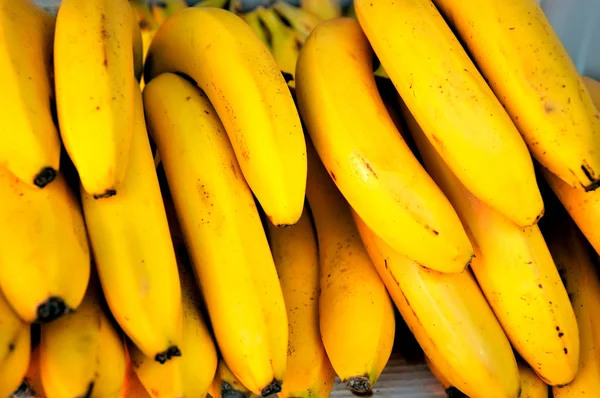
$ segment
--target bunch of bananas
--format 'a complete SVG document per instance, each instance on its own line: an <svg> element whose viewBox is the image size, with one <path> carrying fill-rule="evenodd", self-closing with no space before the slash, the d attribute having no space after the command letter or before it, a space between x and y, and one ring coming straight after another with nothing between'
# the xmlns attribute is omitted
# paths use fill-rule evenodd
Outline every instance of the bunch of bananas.
<svg viewBox="0 0 600 398"><path fill-rule="evenodd" d="M600 231L600 82L579 74L535 0L502 2L491 0L358 0L346 11L336 1L302 1L300 8L280 1L245 11L240 1L205 0L191 7L184 1L63 0L55 17L27 0L0 0L0 82L2 86L0 141L0 397L267 397L329 397L336 377L355 395L370 395L393 351L397 322L405 322L416 339L431 370L449 395L490 398L594 396L600 389Z"/></svg>

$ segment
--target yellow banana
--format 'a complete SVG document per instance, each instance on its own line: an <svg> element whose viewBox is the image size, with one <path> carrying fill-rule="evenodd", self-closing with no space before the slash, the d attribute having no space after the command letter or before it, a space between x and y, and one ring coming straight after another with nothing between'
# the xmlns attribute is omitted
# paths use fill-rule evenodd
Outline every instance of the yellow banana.
<svg viewBox="0 0 600 398"><path fill-rule="evenodd" d="M600 253L600 229L598 229L596 220L600 218L600 190L590 191L585 191L571 186L547 169L543 167L539 168L546 181L579 228L597 252ZM600 109L600 82L584 76L583 80L594 101L596 107Z"/></svg>
<svg viewBox="0 0 600 398"><path fill-rule="evenodd" d="M339 0L300 0L301 8L308 12L317 16L323 20L333 19L342 16L342 11L341 6Z"/></svg>
<svg viewBox="0 0 600 398"><path fill-rule="evenodd" d="M40 366L40 346L38 345L31 349L30 358L25 378L18 390L18 392L14 394L18 397L24 396L24 397L47 398L42 384Z"/></svg>
<svg viewBox="0 0 600 398"><path fill-rule="evenodd" d="M0 0L0 84L2 91L0 98L0 117L2 121L0 129L0 165L6 167L21 180L32 186L43 188L54 179L59 168L60 148L60 139L53 113L54 101L53 85L51 79L55 18L32 2L24 0Z"/></svg>
<svg viewBox="0 0 600 398"><path fill-rule="evenodd" d="M49 322L78 307L84 296L89 277L90 267L90 256L85 227L80 207L61 173L57 175L55 181L42 190L33 188L19 180L5 169L0 169L0 195L2 204L0 208L0 265L0 286L8 302L19 316L27 322Z"/></svg>
<svg viewBox="0 0 600 398"><path fill-rule="evenodd" d="M141 34L143 49L143 61L145 61L149 47L153 37L158 29L159 25L154 18L148 4L145 0L130 0L130 4L136 18ZM140 84L144 85L143 79Z"/></svg>
<svg viewBox="0 0 600 398"><path fill-rule="evenodd" d="M513 346L541 378L550 385L565 385L573 380L578 369L579 346L579 333L574 312L554 262L538 226L520 227L515 224L473 196L450 170L435 150L406 107L402 107L403 114L429 173L451 202L470 234L478 259L472 263L471 267L482 290Z"/></svg>
<svg viewBox="0 0 600 398"><path fill-rule="evenodd" d="M0 397L6 397L19 387L27 371L30 354L30 326L18 317L0 291Z"/></svg>
<svg viewBox="0 0 600 398"><path fill-rule="evenodd" d="M180 284L177 272L177 265L149 142L145 124L141 92L136 88L135 103L135 122L134 137L128 170L119 188L119 194L102 200L97 200L82 188L81 192L85 219L102 287L111 312L123 330L144 354L162 363L174 356L180 356L181 333L182 329Z"/></svg>
<svg viewBox="0 0 600 398"><path fill-rule="evenodd" d="M144 355L137 347L128 341L128 350L134 368L142 384L154 397L205 397L212 382L217 368L217 355L214 343L211 335L204 320L204 316L200 309L201 301L196 292L196 282L192 272L187 270L185 264L180 262L178 267L182 290L183 326L183 336L181 349L185 354L180 358L175 358L165 364L161 364Z"/></svg>
<svg viewBox="0 0 600 398"><path fill-rule="evenodd" d="M461 272L473 257L473 249L454 209L420 164L402 138L389 115L377 89L371 66L373 53L357 21L348 17L321 23L304 45L298 62L296 92L303 120L320 157L337 186L349 203L388 245L425 266L443 272Z"/></svg>
<svg viewBox="0 0 600 398"><path fill-rule="evenodd" d="M193 6L200 7L208 7L225 8L230 1L231 0L203 0L198 2Z"/></svg>
<svg viewBox="0 0 600 398"><path fill-rule="evenodd" d="M518 398L521 391L517 364L509 342L506 336L469 270L460 273L446 274L427 269L396 252L375 234L357 214L353 212L355 222L368 252L402 316L427 356L451 384L472 398Z"/></svg>
<svg viewBox="0 0 600 398"><path fill-rule="evenodd" d="M132 20L131 26L132 28L132 39L133 53L134 71L134 75L137 81L141 81L142 80L144 60L144 46L141 29L137 19L137 16L133 9L130 6L130 12Z"/></svg>
<svg viewBox="0 0 600 398"><path fill-rule="evenodd" d="M329 396L335 379L335 373L324 349L319 328L319 258L316 239L307 207L296 225L283 229L268 225L269 240L279 277L288 314L289 336L286 376L280 398L312 398Z"/></svg>
<svg viewBox="0 0 600 398"><path fill-rule="evenodd" d="M532 154L541 164L571 186L579 189L593 190L600 186L600 113L594 106L591 98L571 58L536 0L432 0L459 35L477 66L520 131Z"/></svg>
<svg viewBox="0 0 600 398"><path fill-rule="evenodd" d="M131 8L126 0L63 0L57 16L54 51L54 63L57 111L63 143L78 172L84 189L96 198L106 198L116 194L118 186L124 178L129 159L134 123L134 88L138 87L134 74L134 64Z"/></svg>
<svg viewBox="0 0 600 398"><path fill-rule="evenodd" d="M250 398L255 396L236 378L223 359L221 358L218 363L217 371L209 392L212 398Z"/></svg>
<svg viewBox="0 0 600 398"><path fill-rule="evenodd" d="M519 361L518 365L521 383L521 393L519 398L548 398L549 394L549 390L548 385L541 380L538 376L528 365L524 363Z"/></svg>
<svg viewBox="0 0 600 398"><path fill-rule="evenodd" d="M277 64L266 47L243 20L230 12L214 8L191 7L176 14L165 23L153 40L147 61L145 77L147 81L163 72L179 72L188 75L204 90L222 121L232 144L244 176L272 223L278 226L293 225L299 218L302 211L306 179L306 163L304 138L299 117L293 99Z"/></svg>
<svg viewBox="0 0 600 398"><path fill-rule="evenodd" d="M151 4L151 8L153 16L159 25L161 25L171 16L182 9L187 8L187 4L186 0L158 0Z"/></svg>
<svg viewBox="0 0 600 398"><path fill-rule="evenodd" d="M272 256L252 194L243 176L222 124L206 95L193 84L174 74L166 73L149 82L144 91L144 100L149 131L159 151L183 235L198 277L220 352L237 378L253 393L266 395L279 391L285 372L288 341L288 326L285 305Z"/></svg>
<svg viewBox="0 0 600 398"><path fill-rule="evenodd" d="M239 15L252 29L254 33L266 46L270 46L269 40L267 36L267 32L265 27L259 16L258 10L263 7L258 7L258 8L250 12Z"/></svg>
<svg viewBox="0 0 600 398"><path fill-rule="evenodd" d="M132 364L128 353L126 349L126 372L124 382L120 393L118 398L151 398L151 396L142 384L138 377Z"/></svg>
<svg viewBox="0 0 600 398"><path fill-rule="evenodd" d="M437 151L463 184L478 198L520 226L534 225L543 216L543 201L536 182L532 159L519 132L506 112L440 14L430 0L406 0L402 1L382 0L356 0L355 7L359 22L380 61L402 98Z"/></svg>
<svg viewBox="0 0 600 398"><path fill-rule="evenodd" d="M462 398L467 396L451 384L448 380L435 365L426 355L425 357L426 362L431 372L436 378L440 383L444 389L448 397L455 398Z"/></svg>
<svg viewBox="0 0 600 398"><path fill-rule="evenodd" d="M117 397L122 387L125 375L125 350L120 330L116 329L106 307L97 277L91 276L84 300L76 311L42 327L41 332L39 365L44 392L48 398L79 397L97 397L102 398Z"/></svg>
<svg viewBox="0 0 600 398"><path fill-rule="evenodd" d="M319 310L320 330L324 346L334 370L342 382L355 394L368 394L376 383L391 354L395 331L395 322L392 304L383 284L365 250L352 219L349 206L327 173L310 141L307 141L308 173L307 196L314 219L318 239L320 270L320 287Z"/></svg>
<svg viewBox="0 0 600 398"><path fill-rule="evenodd" d="M306 40L306 39L316 26L321 22L321 18L301 8L292 5L283 0L277 0L272 7L280 16L283 19L298 33L302 41Z"/></svg>
<svg viewBox="0 0 600 398"><path fill-rule="evenodd" d="M600 389L600 276L597 269L597 254L593 254L595 260L591 260L593 252L580 232L562 209L555 208L550 214L544 226L543 231L552 254L556 262L570 297L577 318L581 343L581 351L579 359L579 369L574 381L564 387L553 387L553 396L557 398L569 398L594 396Z"/></svg>

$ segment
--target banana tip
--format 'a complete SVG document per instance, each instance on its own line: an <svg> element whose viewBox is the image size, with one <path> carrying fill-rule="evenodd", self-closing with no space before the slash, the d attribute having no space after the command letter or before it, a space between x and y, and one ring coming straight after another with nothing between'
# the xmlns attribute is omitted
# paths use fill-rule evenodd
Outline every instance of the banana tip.
<svg viewBox="0 0 600 398"><path fill-rule="evenodd" d="M282 391L282 382L275 379L271 382L271 383L262 389L261 394L264 398L272 394L278 393Z"/></svg>
<svg viewBox="0 0 600 398"><path fill-rule="evenodd" d="M57 175L57 171L51 167L45 167L35 176L34 181L34 185L39 188L43 188L55 179Z"/></svg>
<svg viewBox="0 0 600 398"><path fill-rule="evenodd" d="M229 383L225 381L221 381L221 397L224 398L248 398L248 394L247 394L236 389Z"/></svg>
<svg viewBox="0 0 600 398"><path fill-rule="evenodd" d="M450 388L446 389L446 393L448 398L468 398L467 395L466 395L455 387L448 387Z"/></svg>
<svg viewBox="0 0 600 398"><path fill-rule="evenodd" d="M180 350L177 346L171 346L166 350L162 352L155 355L155 361L161 363L159 364L163 364L165 363L169 360L174 357L181 357L182 354Z"/></svg>
<svg viewBox="0 0 600 398"><path fill-rule="evenodd" d="M37 314L36 323L47 323L52 321L70 312L71 310L66 304L62 298L53 296L49 298L43 303L38 306L37 310Z"/></svg>
<svg viewBox="0 0 600 398"><path fill-rule="evenodd" d="M115 189L108 189L103 193L99 194L95 194L93 195L94 199L103 199L111 197L116 195L116 193L117 193Z"/></svg>
<svg viewBox="0 0 600 398"><path fill-rule="evenodd" d="M372 388L371 383L369 377L365 375L366 376L356 376L348 378L344 383L346 386L354 395L363 397L372 395Z"/></svg>

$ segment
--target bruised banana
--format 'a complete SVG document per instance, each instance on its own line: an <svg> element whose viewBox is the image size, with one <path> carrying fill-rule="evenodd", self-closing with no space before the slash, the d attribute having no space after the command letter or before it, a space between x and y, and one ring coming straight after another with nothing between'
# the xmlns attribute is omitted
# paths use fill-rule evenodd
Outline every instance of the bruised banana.
<svg viewBox="0 0 600 398"><path fill-rule="evenodd" d="M180 356L182 323L181 314L181 292L176 260L147 133L141 92L136 88L134 137L128 170L119 188L119 194L99 201L82 188L81 193L85 218L99 276L107 303L116 320L124 331L145 355L153 358L162 364L174 356Z"/></svg>
<svg viewBox="0 0 600 398"><path fill-rule="evenodd" d="M427 357L450 383L471 398L518 398L521 390L517 364L510 344L503 330L469 270L459 273L447 274L429 270L396 252L374 233L357 214L352 212L361 237L373 262L402 316Z"/></svg>
<svg viewBox="0 0 600 398"><path fill-rule="evenodd" d="M292 27L298 34L303 42L304 42L316 26L321 22L321 18L298 7L296 7L282 0L277 0L272 7L279 16L286 21L288 25Z"/></svg>
<svg viewBox="0 0 600 398"><path fill-rule="evenodd" d="M451 384L430 359L425 355L425 360L431 372L441 384L448 397L455 398L468 398L467 396Z"/></svg>
<svg viewBox="0 0 600 398"><path fill-rule="evenodd" d="M288 316L289 339L286 377L279 397L284 398L308 398L329 396L335 379L335 373L324 349L319 328L319 257L316 239L307 207L296 225L283 229L268 225L268 232L270 244L282 289Z"/></svg>
<svg viewBox="0 0 600 398"><path fill-rule="evenodd" d="M290 92L276 62L265 45L253 32L250 26L233 13L217 8L191 7L175 14L163 25L153 40L146 63L145 78L147 82L163 72L177 72L190 76L207 95L226 129L245 179L273 224L279 226L293 225L299 218L303 209L306 178L306 165L305 144L300 119Z"/></svg>
<svg viewBox="0 0 600 398"><path fill-rule="evenodd" d="M179 274L182 288L183 334L181 349L185 354L180 358L174 358L165 364L161 364L147 357L129 340L128 345L128 350L133 367L142 385L156 397L205 397L212 382L217 368L217 355L214 343L200 309L201 302L196 291L196 283L192 271L187 269L184 263L179 263Z"/></svg>
<svg viewBox="0 0 600 398"><path fill-rule="evenodd" d="M536 0L501 1L491 0L432 0L459 35L479 69L523 136L532 154L538 161L570 186L582 190L593 190L600 186L600 113L594 106L588 91L567 51Z"/></svg>
<svg viewBox="0 0 600 398"><path fill-rule="evenodd" d="M62 140L68 154L77 169L81 182L86 192L99 199L115 195L128 167L134 124L134 91L138 84L135 79L133 21L131 8L126 0L63 0L58 12L55 35L54 60L57 112Z"/></svg>
<svg viewBox="0 0 600 398"><path fill-rule="evenodd" d="M530 154L518 130L453 33L430 0L407 0L403 1L383 0L356 0L355 7L359 22L380 61L402 98L437 151L462 183L478 198L520 226L534 225L542 216L544 209L541 195L539 191Z"/></svg>
<svg viewBox="0 0 600 398"><path fill-rule="evenodd" d="M356 394L367 394L371 392L390 357L395 333L395 321L392 303L381 280L366 252L352 218L349 206L327 173L310 141L307 144L308 167L307 196L314 219L318 239L320 270L319 318L322 340L328 357L337 375L349 390Z"/></svg>
<svg viewBox="0 0 600 398"><path fill-rule="evenodd" d="M7 397L16 389L20 386L28 368L30 353L30 328L29 324L20 319L0 292L0 397Z"/></svg>
<svg viewBox="0 0 600 398"><path fill-rule="evenodd" d="M457 211L476 248L477 259L471 266L480 287L513 346L525 360L545 382L551 385L565 385L573 380L578 369L579 345L579 333L574 312L549 250L538 226L520 227L472 195L451 171L433 147L406 107L402 107L404 118L422 157L425 167Z"/></svg>
<svg viewBox="0 0 600 398"><path fill-rule="evenodd" d="M183 235L198 278L220 352L236 377L253 393L267 395L280 391L286 365L288 338L288 325L285 305L274 263L254 199L241 171L221 121L206 95L197 87L178 75L166 73L149 82L144 91L144 101L150 134L158 148Z"/></svg>
<svg viewBox="0 0 600 398"><path fill-rule="evenodd" d="M32 2L24 0L0 0L0 68L0 85L3 91L0 97L0 144L0 165L5 167L21 180L31 186L42 188L54 180L59 169L60 149L60 138L54 118L54 95L51 77L54 36L55 18Z"/></svg>
<svg viewBox="0 0 600 398"><path fill-rule="evenodd" d="M0 195L2 204L0 208L0 263L7 266L0 266L0 286L6 299L18 315L27 322L49 322L77 308L83 299L90 274L90 255L83 217L78 202L70 190L62 173L57 174L55 181L42 190L31 186L19 180L5 169L0 168Z"/></svg>
<svg viewBox="0 0 600 398"><path fill-rule="evenodd" d="M296 86L299 108L311 139L331 177L349 203L376 233L393 248L426 267L443 272L460 272L467 266L473 256L473 249L457 215L449 202L412 153L388 113L378 91L372 69L373 52L357 21L349 18L339 18L319 25L303 47L298 64Z"/></svg>
<svg viewBox="0 0 600 398"><path fill-rule="evenodd" d="M300 4L301 8L307 12L317 16L323 20L327 20L336 18L342 16L342 11L341 7L340 0L300 0Z"/></svg>
<svg viewBox="0 0 600 398"><path fill-rule="evenodd" d="M122 336L113 323L103 300L101 288L96 277L91 276L84 300L76 311L42 327L41 332L39 367L44 391L48 398L77 397L117 397L125 378L125 351Z"/></svg>

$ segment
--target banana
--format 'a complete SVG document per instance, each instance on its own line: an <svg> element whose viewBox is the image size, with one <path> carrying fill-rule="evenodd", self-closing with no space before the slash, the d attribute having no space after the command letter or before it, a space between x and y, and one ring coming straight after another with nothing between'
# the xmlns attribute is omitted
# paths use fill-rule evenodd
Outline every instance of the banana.
<svg viewBox="0 0 600 398"><path fill-rule="evenodd" d="M337 375L350 391L356 394L368 394L376 383L391 354L395 331L395 321L393 307L384 285L374 268L361 241L352 219L349 206L327 173L318 156L311 142L307 139L308 172L307 197L315 222L319 250L320 276L319 317L321 335L326 352Z"/></svg>
<svg viewBox="0 0 600 398"><path fill-rule="evenodd" d="M292 225L299 219L303 206L306 178L306 166L305 145L300 119L290 92L276 62L266 47L243 20L230 12L214 8L191 7L176 14L165 23L153 40L147 61L145 77L147 82L159 74L165 72L178 72L190 76L207 95L224 125L245 178L272 223L278 226Z"/></svg>
<svg viewBox="0 0 600 398"><path fill-rule="evenodd" d="M521 133L532 154L538 161L570 186L583 190L593 190L600 186L600 153L597 149L600 145L600 112L594 106L588 91L567 51L536 0L512 0L499 2L495 0L432 0L459 35L472 58Z"/></svg>
<svg viewBox="0 0 600 398"><path fill-rule="evenodd" d="M552 254L556 262L570 297L577 318L581 343L581 351L579 359L579 370L573 382L563 387L553 387L553 396L557 398L564 398L587 397L595 395L600 389L600 283L597 265L597 254L593 254L592 260L592 251L581 233L565 213L563 209L556 207L555 211L550 212L547 224L543 225L543 231Z"/></svg>
<svg viewBox="0 0 600 398"><path fill-rule="evenodd" d="M114 325L103 300L101 288L96 276L91 276L84 300L76 311L42 327L41 333L39 365L43 387L47 398L78 397L117 397L123 384L126 366L124 345L120 332Z"/></svg>
<svg viewBox="0 0 600 398"><path fill-rule="evenodd" d="M431 372L441 384L448 397L457 398L461 398L465 397L468 398L467 396L451 384L447 379L429 358L425 355L425 360Z"/></svg>
<svg viewBox="0 0 600 398"><path fill-rule="evenodd" d="M270 46L269 40L268 38L266 29L264 25L259 16L258 10L263 7L258 7L258 8L250 12L239 15L252 29L254 33L266 46Z"/></svg>
<svg viewBox="0 0 600 398"><path fill-rule="evenodd" d="M198 2L193 6L200 7L211 7L222 8L226 8L230 0L203 0Z"/></svg>
<svg viewBox="0 0 600 398"><path fill-rule="evenodd" d="M197 287L192 272L188 271L184 263L180 262L178 267L182 290L183 326L183 336L181 348L185 354L180 358L175 358L165 364L161 364L145 356L129 339L128 350L135 371L146 390L158 397L205 397L212 382L217 368L217 355L214 343L200 309L201 301L196 292Z"/></svg>
<svg viewBox="0 0 600 398"><path fill-rule="evenodd" d="M198 277L220 352L237 378L253 393L267 395L280 391L286 367L288 332L286 310L274 263L253 197L240 169L222 123L206 95L193 84L174 74L166 73L149 82L144 91L144 100L149 131L158 148L183 235Z"/></svg>
<svg viewBox="0 0 600 398"><path fill-rule="evenodd" d="M181 293L176 260L147 134L141 92L136 88L135 103L135 122L134 137L128 170L119 188L120 194L98 201L82 187L81 192L85 219L102 287L109 307L119 325L144 354L162 363L174 356L180 356L182 324L181 313Z"/></svg>
<svg viewBox="0 0 600 398"><path fill-rule="evenodd" d="M17 397L24 397L47 398L42 383L40 365L40 346L38 345L31 349L31 353L26 375L19 389L13 394Z"/></svg>
<svg viewBox="0 0 600 398"><path fill-rule="evenodd" d="M579 346L579 335L576 318L568 296L544 238L537 225L521 228L473 196L451 171L433 147L406 107L402 106L403 115L428 171L454 207L470 234L478 259L470 265L483 292L514 348L546 383L552 385L565 385L573 380L578 368Z"/></svg>
<svg viewBox="0 0 600 398"><path fill-rule="evenodd" d="M126 372L124 382L120 393L118 398L151 398L151 396L142 384L138 377L132 364L128 353L126 349Z"/></svg>
<svg viewBox="0 0 600 398"><path fill-rule="evenodd" d="M54 52L54 63L57 110L61 136L67 153L77 169L84 189L98 199L114 196L124 177L129 159L134 123L134 89L137 85L134 73L134 64L131 8L126 0L63 0L57 15Z"/></svg>
<svg viewBox="0 0 600 398"><path fill-rule="evenodd" d="M229 368L223 359L221 358L218 363L217 371L209 392L212 398L249 398L253 397L252 392L247 389L236 377Z"/></svg>
<svg viewBox="0 0 600 398"><path fill-rule="evenodd" d="M171 16L182 9L187 8L187 4L186 0L157 0L151 4L151 8L153 16L159 25L161 25Z"/></svg>
<svg viewBox="0 0 600 398"><path fill-rule="evenodd" d="M521 391L520 398L548 398L549 394L549 390L548 385L543 382L538 376L529 366L524 363L519 361L518 365L521 383Z"/></svg>
<svg viewBox="0 0 600 398"><path fill-rule="evenodd" d="M271 6L274 10L283 20L287 21L287 24L293 28L298 34L303 42L304 42L317 25L321 22L321 18L301 8L292 5L282 0L278 0Z"/></svg>
<svg viewBox="0 0 600 398"><path fill-rule="evenodd" d="M376 235L354 211L354 219L361 237L372 260L401 314L428 358L451 384L471 398L519 397L521 389L517 364L509 342L506 336L469 270L452 274L436 272L425 268L395 251Z"/></svg>
<svg viewBox="0 0 600 398"><path fill-rule="evenodd" d="M531 157L521 135L496 97L430 0L407 0L403 1L383 0L356 0L355 7L359 22L380 61L402 98L437 151L462 183L478 198L520 226L534 225L543 215L543 202L537 184Z"/></svg>
<svg viewBox="0 0 600 398"><path fill-rule="evenodd" d="M600 231L597 227L596 221L600 216L600 190L588 191L572 187L560 178L544 167L539 168L546 181L579 228L597 252L600 253ZM594 101L595 107L600 108L600 82L584 76L583 80Z"/></svg>
<svg viewBox="0 0 600 398"><path fill-rule="evenodd" d="M268 224L268 233L270 244L282 289L288 315L289 337L286 377L280 397L285 398L291 397L302 398L327 397L331 392L335 378L335 373L324 349L319 328L319 258L316 239L307 207L297 224L284 230Z"/></svg>
<svg viewBox="0 0 600 398"><path fill-rule="evenodd" d="M144 45L142 36L142 32L140 26L138 22L137 16L133 9L130 6L130 12L132 20L131 26L132 28L132 37L133 55L134 71L134 75L137 81L140 82L143 74L144 56Z"/></svg>
<svg viewBox="0 0 600 398"><path fill-rule="evenodd" d="M27 322L49 322L78 307L84 296L89 277L90 267L90 256L85 227L79 204L67 185L62 173L57 174L54 182L42 190L34 188L19 180L5 169L0 168L0 195L2 203L0 207L0 263L11 266L0 266L0 287L10 305L21 318Z"/></svg>
<svg viewBox="0 0 600 398"><path fill-rule="evenodd" d="M143 47L142 54L143 61L145 61L151 41L159 27L159 25L154 18L148 4L145 0L130 0L130 5L134 14L141 33ZM143 79L140 84L144 85Z"/></svg>
<svg viewBox="0 0 600 398"><path fill-rule="evenodd" d="M341 6L339 0L300 0L300 4L302 9L310 13L319 17L320 19L325 20L333 19L342 16L342 11Z"/></svg>
<svg viewBox="0 0 600 398"><path fill-rule="evenodd" d="M0 166L4 166L21 180L34 187L42 188L54 180L59 169L60 149L60 140L53 112L54 101L53 84L51 78L55 18L32 2L24 0L0 0L0 84L2 91L0 98L0 118L2 122L0 129Z"/></svg>
<svg viewBox="0 0 600 398"><path fill-rule="evenodd" d="M357 21L349 18L341 18L321 23L304 45L298 62L296 88L299 108L308 131L321 159L335 183L349 203L378 235L397 250L425 266L443 272L461 272L473 257L473 249L454 209L414 156L391 119L377 89L371 65L373 53Z"/></svg>
<svg viewBox="0 0 600 398"><path fill-rule="evenodd" d="M30 326L18 317L0 291L0 397L6 397L19 387L27 371L30 353Z"/></svg>

